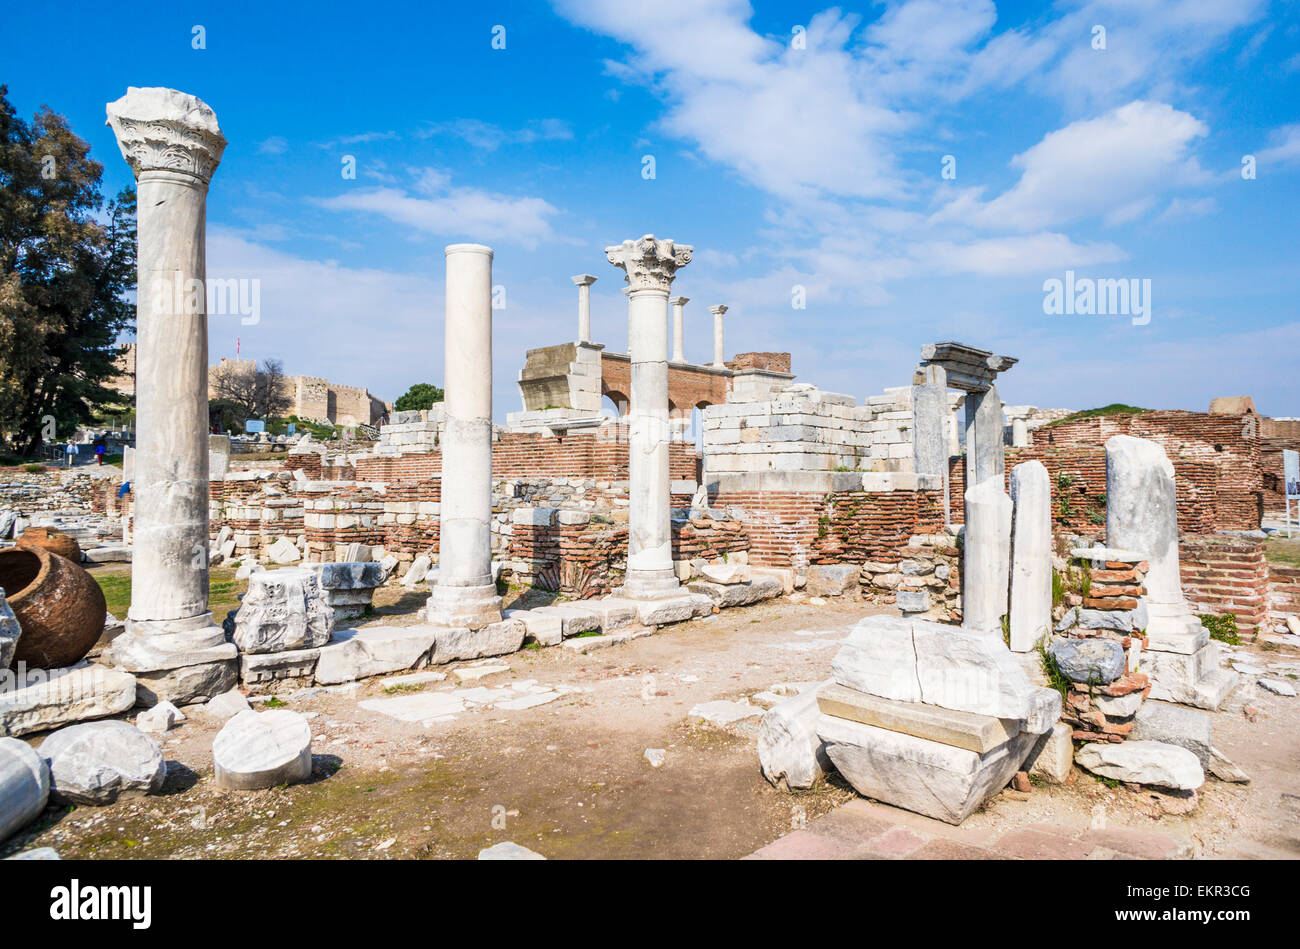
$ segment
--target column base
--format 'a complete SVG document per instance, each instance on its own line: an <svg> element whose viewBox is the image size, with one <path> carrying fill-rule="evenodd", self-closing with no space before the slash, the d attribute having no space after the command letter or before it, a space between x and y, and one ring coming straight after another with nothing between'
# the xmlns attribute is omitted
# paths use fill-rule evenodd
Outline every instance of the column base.
<svg viewBox="0 0 1300 949"><path fill-rule="evenodd" d="M497 594L495 583L472 586L450 586L440 581L434 588L423 610L424 619L435 625L466 628L477 630L502 621L502 598Z"/></svg>
<svg viewBox="0 0 1300 949"><path fill-rule="evenodd" d="M1147 649L1175 653L1192 654L1203 648L1210 641L1208 631L1192 613L1186 602L1173 604L1152 602L1148 599L1146 603L1148 621L1145 630L1148 640Z"/></svg>
<svg viewBox="0 0 1300 949"><path fill-rule="evenodd" d="M638 600L651 600L668 598L682 594L682 587L673 569L671 567L661 570L632 570L626 574L624 585L612 591L614 596Z"/></svg>
<svg viewBox="0 0 1300 949"><path fill-rule="evenodd" d="M178 705L200 702L228 691L236 685L238 678L238 647L226 641L223 629L213 624L211 612L182 620L148 621L128 619L125 631L111 643L102 656L105 663L131 674L137 679L137 705L151 707L163 700Z"/></svg>

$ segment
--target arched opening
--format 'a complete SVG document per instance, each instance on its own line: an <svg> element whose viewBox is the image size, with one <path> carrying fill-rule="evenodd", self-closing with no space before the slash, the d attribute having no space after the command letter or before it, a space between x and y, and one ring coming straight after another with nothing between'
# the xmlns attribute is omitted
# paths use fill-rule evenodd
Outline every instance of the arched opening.
<svg viewBox="0 0 1300 949"><path fill-rule="evenodd" d="M601 412L602 416L618 420L626 414L628 403L626 396L616 391L606 391L602 397Z"/></svg>

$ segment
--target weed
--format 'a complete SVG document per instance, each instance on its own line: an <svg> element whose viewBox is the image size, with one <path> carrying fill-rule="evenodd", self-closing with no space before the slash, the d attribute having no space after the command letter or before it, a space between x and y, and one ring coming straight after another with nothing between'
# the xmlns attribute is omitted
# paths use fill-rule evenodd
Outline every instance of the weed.
<svg viewBox="0 0 1300 949"><path fill-rule="evenodd" d="M1049 686L1060 693L1064 702L1067 697L1070 681L1060 670L1058 663L1041 643L1038 650L1044 673L1047 677Z"/></svg>
<svg viewBox="0 0 1300 949"><path fill-rule="evenodd" d="M1219 615L1211 614L1199 614L1200 623L1209 631L1211 639L1233 646L1240 645L1240 638L1237 620L1235 614L1227 613Z"/></svg>

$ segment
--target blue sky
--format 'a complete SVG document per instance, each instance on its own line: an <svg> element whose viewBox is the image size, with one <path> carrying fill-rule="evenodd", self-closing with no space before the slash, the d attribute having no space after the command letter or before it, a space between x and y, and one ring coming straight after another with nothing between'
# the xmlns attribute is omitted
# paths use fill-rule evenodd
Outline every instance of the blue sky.
<svg viewBox="0 0 1300 949"><path fill-rule="evenodd" d="M47 103L91 143L111 193L130 180L103 113L130 86L166 85L199 96L215 110L229 144L209 195L208 276L260 280L261 322L212 317L211 354L282 358L287 370L365 386L386 399L442 375L442 247L465 239L490 244L507 305L494 316L496 416L520 408L515 382L525 349L573 339L576 329L575 273L593 273L593 335L614 350L626 350L626 299L602 247L650 232L696 247L673 290L687 297L687 358L711 358L711 303L727 303L727 351L791 351L798 379L859 397L908 383L923 342L953 338L1021 358L999 385L1007 403L1083 408L1115 401L1204 411L1214 395L1251 394L1266 415L1300 415L1297 204L1300 152L1300 4L1278 0L1073 2L1048 5L922 0L839 7L737 0L560 1L476 4L136 4L130 9L10 4L0 42L0 79L23 114ZM1044 282L1076 276L1151 280L1151 319L1044 314ZM807 309L792 309L792 287L806 287ZM340 174L345 155L357 159L355 181ZM193 49L194 26L204 27L206 49ZM505 49L492 48L495 26L505 27ZM643 156L654 156L655 178L643 178ZM1255 178L1241 176L1245 155L1254 156ZM942 177L945 155L955 159L955 178ZM57 21L57 56L47 40Z"/></svg>

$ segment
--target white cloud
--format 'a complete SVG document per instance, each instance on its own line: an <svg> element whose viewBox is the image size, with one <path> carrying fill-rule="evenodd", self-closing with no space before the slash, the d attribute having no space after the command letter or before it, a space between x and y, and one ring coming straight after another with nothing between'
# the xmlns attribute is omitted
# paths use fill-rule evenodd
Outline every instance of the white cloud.
<svg viewBox="0 0 1300 949"><path fill-rule="evenodd" d="M1011 164L1022 172L1017 184L990 201L980 201L980 189L968 189L934 215L935 222L958 222L979 227L1025 231L1096 218L1112 225L1133 220L1152 206L1155 191L1209 180L1190 153L1192 141L1207 134L1207 126L1195 117L1163 103L1134 101L1093 119L1077 121L1044 137L1040 142L1012 159Z"/></svg>
<svg viewBox="0 0 1300 949"><path fill-rule="evenodd" d="M313 199L313 203L329 210L375 214L420 232L438 236L518 244L531 249L540 242L555 237L550 221L559 211L542 198L507 195L469 187L452 187L450 175L440 169L414 169L414 194L397 187L362 188L329 198Z"/></svg>
<svg viewBox="0 0 1300 949"><path fill-rule="evenodd" d="M392 400L412 382L421 380L428 365L441 367L442 333L429 331L442 306L441 281L371 268L349 267L337 261L303 259L227 228L211 227L207 239L207 273L211 279L258 280L261 307L257 324L245 325L238 316L213 316L209 322L211 361L233 355L237 336L244 358L281 358L288 373L324 376L339 383L369 386L377 395Z"/></svg>
<svg viewBox="0 0 1300 949"><path fill-rule="evenodd" d="M1266 166L1273 165L1284 166L1300 161L1300 123L1284 126L1275 130L1271 137L1273 144L1257 153L1256 158L1259 165Z"/></svg>
<svg viewBox="0 0 1300 949"><path fill-rule="evenodd" d="M525 145L543 141L572 140L573 133L569 124L555 117L531 122L520 128L510 129L476 119L459 119L454 121L430 124L415 134L420 138L447 136L456 137L479 149L493 151L504 145Z"/></svg>
<svg viewBox="0 0 1300 949"><path fill-rule="evenodd" d="M905 127L899 115L884 105L845 46L859 20L832 10L813 17L806 27L806 49L792 49L788 37L778 40L759 36L746 25L753 12L743 0L674 0L648 5L612 5L600 0L558 0L559 8L577 22L628 43L635 51L629 63L607 63L608 71L626 81L641 81L662 92L670 105L661 125L674 135L696 141L703 156L736 169L747 181L770 193L794 199L822 193L861 197L895 196L901 193L901 177L882 139Z"/></svg>

